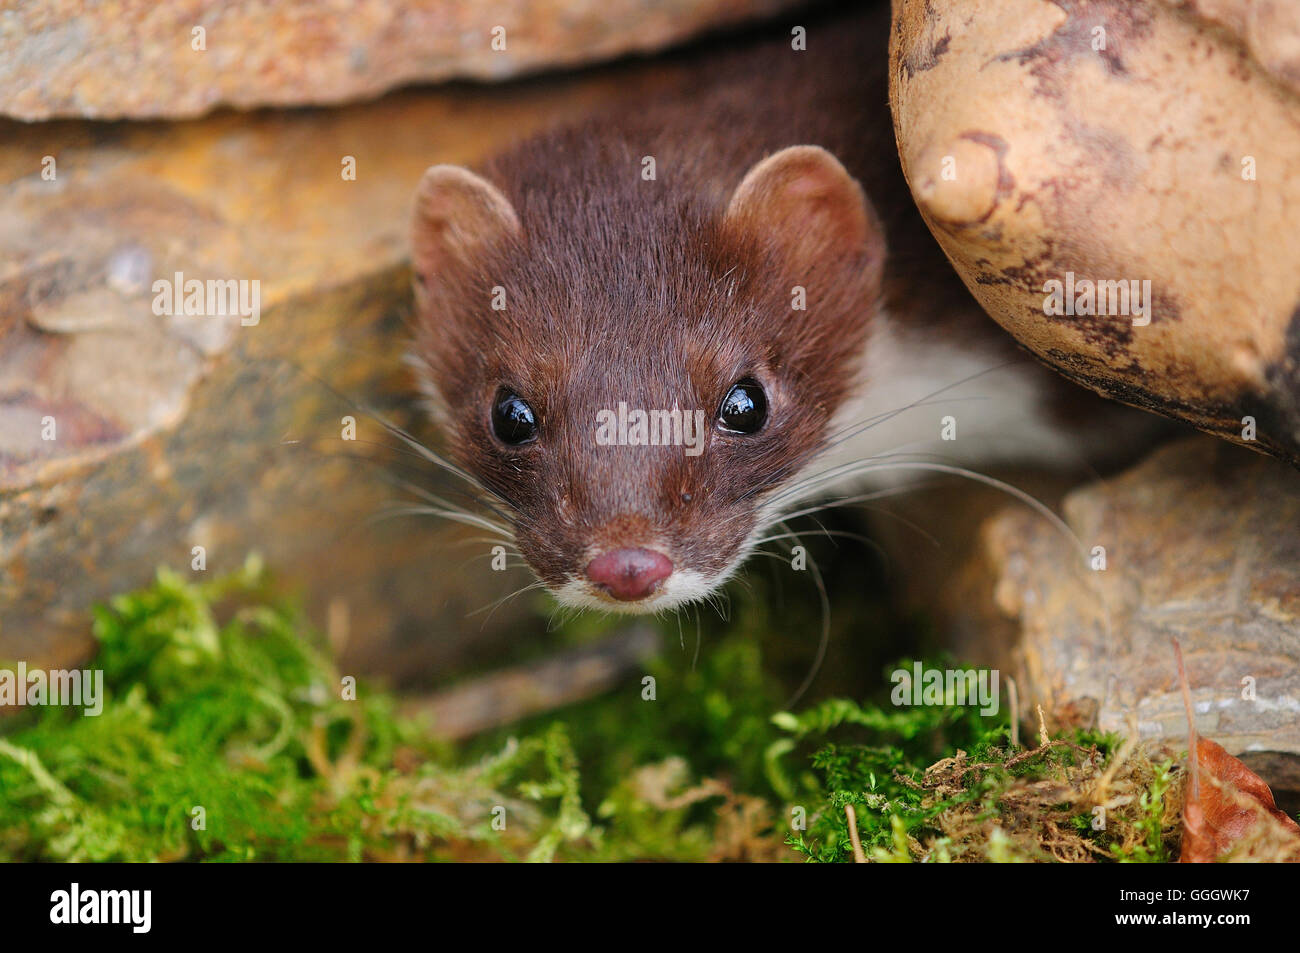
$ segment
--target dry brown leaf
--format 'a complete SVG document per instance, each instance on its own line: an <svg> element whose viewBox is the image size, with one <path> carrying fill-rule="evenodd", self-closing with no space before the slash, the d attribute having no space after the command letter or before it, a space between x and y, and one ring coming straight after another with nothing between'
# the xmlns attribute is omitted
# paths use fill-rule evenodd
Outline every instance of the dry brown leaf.
<svg viewBox="0 0 1300 953"><path fill-rule="evenodd" d="M1189 728L1189 780L1183 815L1183 834L1179 863L1213 863L1255 839L1259 825L1274 821L1278 827L1272 839L1279 842L1277 853L1294 859L1300 856L1300 824L1278 808L1268 785L1242 762L1213 740L1198 737L1194 723L1189 686L1179 642L1173 641ZM1294 838L1295 844L1286 843Z"/></svg>

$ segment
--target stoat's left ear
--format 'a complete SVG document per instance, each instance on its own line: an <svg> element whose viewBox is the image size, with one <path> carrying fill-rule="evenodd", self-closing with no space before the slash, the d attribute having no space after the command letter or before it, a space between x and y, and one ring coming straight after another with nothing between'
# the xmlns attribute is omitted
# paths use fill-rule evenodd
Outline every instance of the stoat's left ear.
<svg viewBox="0 0 1300 953"><path fill-rule="evenodd" d="M748 171L730 199L725 218L726 227L745 230L777 246L794 276L811 270L817 263L863 257L866 263L879 263L885 251L883 231L860 186L831 153L817 146L793 146L780 151L758 162Z"/></svg>
<svg viewBox="0 0 1300 953"><path fill-rule="evenodd" d="M426 171L417 189L411 235L413 268L417 278L427 287L448 269L471 263L482 250L520 233L520 223L512 204L496 187L481 177L461 167L450 165L436 165Z"/></svg>

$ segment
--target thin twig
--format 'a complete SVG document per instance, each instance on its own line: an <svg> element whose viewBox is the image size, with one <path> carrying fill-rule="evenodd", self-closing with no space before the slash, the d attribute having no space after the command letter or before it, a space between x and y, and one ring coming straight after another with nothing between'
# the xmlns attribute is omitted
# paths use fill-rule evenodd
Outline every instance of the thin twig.
<svg viewBox="0 0 1300 953"><path fill-rule="evenodd" d="M1008 681L1011 712L1010 735L1010 743L1012 747L1019 747L1019 723L1018 689L1014 677L1008 677Z"/></svg>
<svg viewBox="0 0 1300 953"><path fill-rule="evenodd" d="M1199 770L1198 751L1199 743L1194 718L1194 712L1191 699L1189 683L1184 665L1183 657L1179 641L1175 637L1172 641L1176 658L1180 684L1188 725L1189 749L1189 769L1191 792L1190 802L1199 804Z"/></svg>
<svg viewBox="0 0 1300 953"><path fill-rule="evenodd" d="M857 826L855 810L852 804L845 804L845 811L847 818L849 834L855 863L866 863L867 859L862 847Z"/></svg>

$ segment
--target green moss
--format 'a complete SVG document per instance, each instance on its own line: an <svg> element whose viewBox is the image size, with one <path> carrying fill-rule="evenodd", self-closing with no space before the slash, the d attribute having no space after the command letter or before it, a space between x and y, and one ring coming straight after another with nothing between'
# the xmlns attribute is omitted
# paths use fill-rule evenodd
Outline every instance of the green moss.
<svg viewBox="0 0 1300 953"><path fill-rule="evenodd" d="M342 679L311 641L297 612L274 597L254 560L237 576L197 585L163 570L151 588L118 598L95 612L94 631L101 647L93 664L104 671L106 697L101 716L85 717L79 709L47 708L7 720L0 752L0 857L9 860L331 860L392 856L395 850L437 857L437 848L486 848L509 857L519 853L519 838L492 829L490 810L495 805L541 809L519 811L528 855L546 860L563 841L581 838L588 824L578 802L576 760L561 726L514 744L471 764L449 768L444 752L394 715L390 698L361 686L354 701L344 700ZM412 754L417 766L401 771L394 765L399 747ZM478 816L461 812L465 804L481 806Z"/></svg>
<svg viewBox="0 0 1300 953"><path fill-rule="evenodd" d="M1028 781L1078 772L1085 748L1099 767L1117 739L1088 736L1019 760L1007 745L1007 723L959 706L895 706L827 698L786 713L778 710L785 687L764 662L772 631L764 609L746 609L696 654L677 645L647 668L657 678L657 699L647 702L638 691L620 691L458 746L436 743L420 725L398 716L392 697L363 683L352 693L295 607L279 597L255 559L238 574L200 583L163 569L149 588L116 598L93 614L106 698L97 718L69 708L28 709L0 723L0 860L634 860L639 859L848 861L854 858L846 807L852 804L863 852L874 861L1045 859L1024 837L1013 841L994 824ZM1137 826L1097 836L1078 807L1059 806L1063 824L1118 860L1167 860L1164 796L1171 774L1165 764L1142 798ZM957 753L984 766L977 771L934 772ZM584 616L567 636L578 642L600 635Z"/></svg>
<svg viewBox="0 0 1300 953"><path fill-rule="evenodd" d="M924 706L890 709L831 698L799 714L781 713L773 721L788 734L774 750L783 756L814 740L850 735L865 741L825 741L811 754L811 771L782 782L787 791L797 782L804 798L812 803L807 831L792 831L786 842L811 862L850 862L853 858L845 805L854 805L859 836L865 852L877 860L912 860L906 849L907 838L929 831L928 823L950 803L946 801L927 805L925 793L915 781L936 756L963 749L983 752L1006 733L1006 724L981 717L974 709L961 706ZM968 798L979 797L977 789L968 793Z"/></svg>
<svg viewBox="0 0 1300 953"><path fill-rule="evenodd" d="M1138 799L1139 813L1134 825L1140 836L1138 841L1130 845L1110 844L1109 848L1116 859L1122 862L1146 862L1159 863L1171 861L1171 854L1168 842L1168 831L1166 795L1172 783L1172 762L1166 761L1154 766L1153 778Z"/></svg>

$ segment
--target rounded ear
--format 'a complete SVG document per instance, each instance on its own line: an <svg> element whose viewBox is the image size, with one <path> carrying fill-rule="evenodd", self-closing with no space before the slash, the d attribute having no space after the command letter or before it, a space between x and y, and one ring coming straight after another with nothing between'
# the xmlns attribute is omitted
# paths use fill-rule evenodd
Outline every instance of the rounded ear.
<svg viewBox="0 0 1300 953"><path fill-rule="evenodd" d="M473 261L480 251L520 232L519 220L509 200L493 185L481 177L461 167L450 165L436 165L425 171L416 193L411 237L413 270L419 280L426 283L450 267L463 266Z"/></svg>
<svg viewBox="0 0 1300 953"><path fill-rule="evenodd" d="M783 149L757 163L748 171L732 196L725 215L726 226L743 229L765 238L779 250L796 274L826 260L838 261L860 255L875 263L883 259L885 245L882 229L860 186L831 153L817 146L796 146Z"/></svg>

